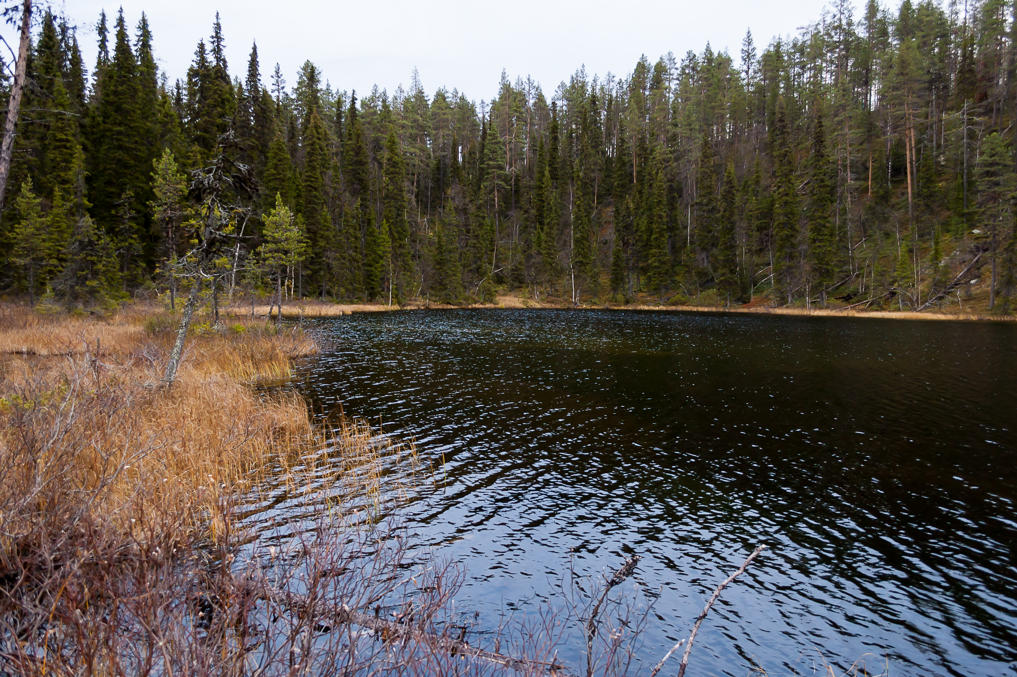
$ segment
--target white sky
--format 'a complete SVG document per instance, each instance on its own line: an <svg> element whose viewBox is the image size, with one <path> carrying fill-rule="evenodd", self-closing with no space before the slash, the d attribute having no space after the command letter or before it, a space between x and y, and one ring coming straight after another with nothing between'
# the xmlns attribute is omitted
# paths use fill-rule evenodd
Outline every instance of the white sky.
<svg viewBox="0 0 1017 677"><path fill-rule="evenodd" d="M243 78L252 41L257 40L264 85L278 61L289 87L295 83L297 69L307 58L317 65L334 88L367 94L374 84L392 93L399 84L408 85L415 66L429 95L439 86L458 89L477 102L495 97L503 68L514 83L517 77L533 76L548 97L583 64L589 75L628 75L642 53L652 61L671 50L679 59L689 50L700 53L708 41L716 52L725 49L738 61L742 38L750 27L759 52L775 37L795 34L799 27L818 21L828 0L698 0L694 2L675 0L510 0L499 2L476 2L461 0L399 0L328 2L306 0L264 1L218 0L122 0L132 40L141 12L147 13L154 37L154 51L161 70L173 81L184 76L198 40L209 35L216 10L220 11L231 74ZM112 0L53 0L52 5L76 25L87 67L95 65L95 26L101 8L107 9L111 33L118 5ZM860 0L853 0L857 20Z"/></svg>

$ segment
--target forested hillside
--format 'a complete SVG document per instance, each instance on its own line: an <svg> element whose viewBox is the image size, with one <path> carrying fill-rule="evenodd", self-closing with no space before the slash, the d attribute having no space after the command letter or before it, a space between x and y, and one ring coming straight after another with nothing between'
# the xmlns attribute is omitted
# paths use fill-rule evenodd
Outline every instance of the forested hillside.
<svg viewBox="0 0 1017 677"><path fill-rule="evenodd" d="M1014 197L1017 180L1017 2L1002 0L903 3L893 12L871 0L860 17L845 0L837 0L817 23L792 38L757 47L749 33L736 56L710 49L638 61L623 79L577 72L552 92L504 75L491 102L474 102L453 89L428 97L416 76L406 90L341 92L343 73L324 73L307 61L291 82L253 47L246 67L225 61L225 32L217 16L209 37L199 41L185 78L172 81L157 68L148 21L129 27L123 15L98 18L98 62L85 65L76 33L58 15L41 15L33 39L9 187L0 225L0 290L75 303L114 303L133 294L175 293L199 277L226 286L324 299L398 302L416 298L453 302L490 299L501 289L574 302L643 300L724 305L759 303L915 309L953 302L979 284L993 312L1010 312L1017 268ZM187 265L198 241L209 250L199 268ZM219 237L211 243L204 230L214 216ZM229 179L208 188L214 168Z"/></svg>

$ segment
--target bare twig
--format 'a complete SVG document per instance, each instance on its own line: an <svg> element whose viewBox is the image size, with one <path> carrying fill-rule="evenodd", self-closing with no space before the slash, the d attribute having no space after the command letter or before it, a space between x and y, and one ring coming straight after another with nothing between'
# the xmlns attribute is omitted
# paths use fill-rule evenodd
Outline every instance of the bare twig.
<svg viewBox="0 0 1017 677"><path fill-rule="evenodd" d="M540 672L555 676L569 677L566 668L555 661L548 662L510 656L476 647L459 638L425 632L409 623L403 623L356 611L345 605L339 608L326 609L319 605L314 605L305 598L291 593L267 592L272 601L301 613L308 613L309 617L320 618L328 615L335 623L356 625L368 629L387 641L411 641L445 653L451 656L459 656L471 658L528 674Z"/></svg>
<svg viewBox="0 0 1017 677"><path fill-rule="evenodd" d="M587 643L587 676L592 675L592 647L597 629L597 619L602 605L610 590L621 583L632 574L640 558L639 556L634 554L626 560L622 566L612 576L606 583L598 599L593 608L585 626Z"/></svg>
<svg viewBox="0 0 1017 677"><path fill-rule="evenodd" d="M680 640L658 663L650 673L650 677L654 677L661 669L668 658L672 655L684 644L685 649L678 673L678 677L683 677L686 670L693 642L703 621L710 610L719 597L723 589L743 573L752 562L767 546L760 544L738 569L720 584L715 590L702 611L699 615L688 638Z"/></svg>

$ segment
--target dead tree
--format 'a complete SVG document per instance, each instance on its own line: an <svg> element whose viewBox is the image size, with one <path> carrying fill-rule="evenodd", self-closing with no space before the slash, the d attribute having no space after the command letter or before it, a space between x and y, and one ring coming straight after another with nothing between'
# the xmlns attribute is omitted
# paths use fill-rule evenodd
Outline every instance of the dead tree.
<svg viewBox="0 0 1017 677"><path fill-rule="evenodd" d="M17 122L26 75L28 54L30 43L32 0L23 0L20 27L20 39L16 67L8 103L7 113L2 141L0 145L0 209L3 206L12 158Z"/></svg>
<svg viewBox="0 0 1017 677"><path fill-rule="evenodd" d="M236 137L230 129L219 138L214 159L211 165L192 172L191 198L199 204L199 218L194 224L196 245L178 261L175 276L191 279L192 287L183 311L174 346L167 362L163 383L168 386L175 380L186 338L202 287L208 281L212 281L215 294L217 281L230 271L219 269L222 260L230 255L231 250L239 251L242 234L237 232L236 222L246 222L249 208L243 205L253 193L249 167L235 160Z"/></svg>

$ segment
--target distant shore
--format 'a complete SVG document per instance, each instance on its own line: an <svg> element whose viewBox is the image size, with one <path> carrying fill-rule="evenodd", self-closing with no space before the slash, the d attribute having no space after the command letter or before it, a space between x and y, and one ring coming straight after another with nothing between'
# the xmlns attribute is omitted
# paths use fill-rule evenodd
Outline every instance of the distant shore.
<svg viewBox="0 0 1017 677"><path fill-rule="evenodd" d="M456 305L428 302L417 300L403 304L329 303L315 300L291 301L283 304L282 315L287 318L312 317L335 317L360 313L375 313L405 310L444 309L560 309L630 311L658 311L707 314L732 314L827 317L845 317L937 321L978 321L1009 322L1017 321L1017 316L1001 316L957 310L952 312L938 311L916 311L858 310L847 308L809 308L757 305L721 306L663 305L643 303L621 304L586 304L574 305L566 301L554 300L540 300L512 295L499 295L493 303L475 303ZM267 317L270 307L266 304L254 305L253 312L256 317ZM230 307L229 312L235 315L252 314L251 306L237 306Z"/></svg>

